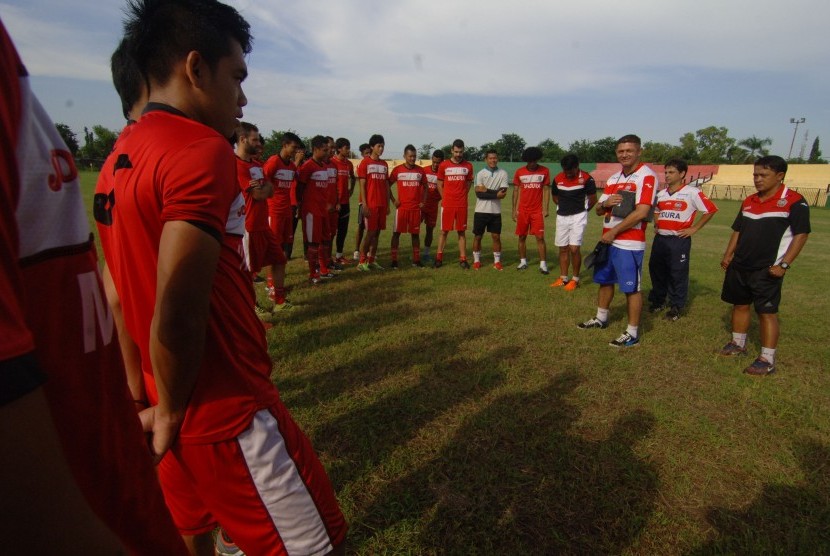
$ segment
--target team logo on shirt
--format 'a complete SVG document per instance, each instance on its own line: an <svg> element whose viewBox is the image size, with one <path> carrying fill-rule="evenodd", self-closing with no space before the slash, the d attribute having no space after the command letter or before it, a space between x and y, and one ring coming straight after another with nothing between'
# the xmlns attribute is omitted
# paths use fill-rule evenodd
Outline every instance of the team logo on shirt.
<svg viewBox="0 0 830 556"><path fill-rule="evenodd" d="M786 201L785 199L781 199L777 202L777 206L779 207L783 207L786 206Z"/></svg>

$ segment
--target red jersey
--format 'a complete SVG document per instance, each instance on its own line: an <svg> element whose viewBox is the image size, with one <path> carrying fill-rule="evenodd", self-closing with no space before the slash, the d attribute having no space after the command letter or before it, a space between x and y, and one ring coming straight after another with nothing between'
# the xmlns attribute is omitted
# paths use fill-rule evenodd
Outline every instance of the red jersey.
<svg viewBox="0 0 830 556"><path fill-rule="evenodd" d="M395 167L392 171L389 181L397 184L398 199L400 203L400 208L407 209L419 209L424 197L424 191L427 186L427 182L426 175L422 167L416 165L411 168L407 167L405 163Z"/></svg>
<svg viewBox="0 0 830 556"><path fill-rule="evenodd" d="M303 190L303 197L301 203L303 213L311 212L317 214L323 214L328 212L327 204L330 204L329 182L329 167L327 163L318 163L313 158L309 158L301 167L298 173L298 181Z"/></svg>
<svg viewBox="0 0 830 556"><path fill-rule="evenodd" d="M621 171L608 178L603 194L599 198L598 203L602 203L612 194L622 191L635 192L635 205L645 204L651 207L654 203L656 187L658 182L656 173L641 162L634 171L627 175ZM644 250L646 246L646 238L645 231L648 223L644 220L630 228L618 234L612 244L618 248L630 250ZM624 219L612 214L612 209L605 210L605 216L603 228L603 233L612 229Z"/></svg>
<svg viewBox="0 0 830 556"><path fill-rule="evenodd" d="M473 180L473 169L472 164L464 160L458 163L453 162L451 159L443 161L438 169L437 180L443 182L443 194L442 207L466 208L468 205L468 192Z"/></svg>
<svg viewBox="0 0 830 556"><path fill-rule="evenodd" d="M269 215L281 215L290 214L292 205L296 204L296 200L292 198L292 189L296 179L297 168L292 161L285 162L279 155L273 155L266 162L263 167L263 172L266 178L271 181L273 188L273 195L268 199Z"/></svg>
<svg viewBox="0 0 830 556"><path fill-rule="evenodd" d="M264 180L263 167L261 163L253 159L250 161L245 161L237 156L236 158L237 176L238 183L244 197L245 203L245 230L250 232L255 231L264 231L269 229L268 218L268 205L266 200L255 200L253 197L250 184L251 180L258 180L260 186Z"/></svg>
<svg viewBox="0 0 830 556"><path fill-rule="evenodd" d="M248 426L255 412L278 401L278 393L270 380L271 364L261 323L254 312L254 292L240 252L239 236L244 232L244 202L238 186L234 154L227 140L213 130L163 105L148 105L149 109L113 153L125 163L116 165L112 233L113 245L119 246L106 256L120 297L128 330L140 349L146 389L151 403L156 405L158 397L150 356L151 325L156 302L158 249L164 224L169 221L186 221L213 235L222 245L210 299L204 356L179 435L181 443L210 443L234 438Z"/></svg>
<svg viewBox="0 0 830 556"><path fill-rule="evenodd" d="M51 120L29 89L27 73L0 21L0 155L0 395L4 403L22 397L41 384L69 470L90 508L133 554L186 554L186 550L167 510L127 386L112 320L98 272L98 262L80 192L80 184L74 162ZM25 423L3 423L13 427L25 427ZM7 481L21 478L2 477Z"/></svg>
<svg viewBox="0 0 830 556"><path fill-rule="evenodd" d="M428 190L427 195L427 199L425 204L425 208L436 207L441 200L441 196L437 186L438 177L436 171L433 170L431 165L423 167L427 183Z"/></svg>
<svg viewBox="0 0 830 556"><path fill-rule="evenodd" d="M548 168L544 166L538 165L536 169L531 171L525 166L516 170L513 181L513 185L521 190L517 210L522 213L541 212L543 208L543 188L550 186L550 176Z"/></svg>
<svg viewBox="0 0 830 556"><path fill-rule="evenodd" d="M366 188L368 199L364 200L369 208L386 208L389 202L388 163L383 160L375 160L369 157L365 157L359 164L357 174L358 178L366 180Z"/></svg>
<svg viewBox="0 0 830 556"><path fill-rule="evenodd" d="M656 195L655 210L658 214L655 222L656 232L660 235L677 235L678 231L692 227L698 210L704 214L717 212L717 208L700 189L689 185L684 185L672 194L668 187L659 191Z"/></svg>
<svg viewBox="0 0 830 556"><path fill-rule="evenodd" d="M348 159L341 160L335 155L330 159L337 169L337 181L338 203L342 205L349 205L349 189L351 181L355 178L353 163Z"/></svg>
<svg viewBox="0 0 830 556"><path fill-rule="evenodd" d="M329 186L327 190L327 202L333 207L339 203L339 195L337 187L337 176L338 172L337 167L331 159L326 164L329 177Z"/></svg>

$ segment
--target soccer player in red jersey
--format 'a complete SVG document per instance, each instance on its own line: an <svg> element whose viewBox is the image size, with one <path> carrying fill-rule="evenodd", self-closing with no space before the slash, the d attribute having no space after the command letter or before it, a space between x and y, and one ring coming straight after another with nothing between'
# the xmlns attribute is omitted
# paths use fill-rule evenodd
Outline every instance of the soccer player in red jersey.
<svg viewBox="0 0 830 556"><path fill-rule="evenodd" d="M329 270L342 271L344 267L333 260L332 246L339 222L339 211L340 207L337 180L337 167L332 160L335 153L335 141L331 136L326 136L328 151L326 162L329 175L328 203L331 207L328 213L329 220L329 224L327 228L327 234L321 245L319 256L325 258L326 265ZM333 273L330 277L334 277Z"/></svg>
<svg viewBox="0 0 830 556"><path fill-rule="evenodd" d="M365 223L363 213L364 202L362 189L358 187L359 202L357 218L358 226L356 234L356 239L355 250L353 256L353 261L359 264L360 250L365 231ZM359 149L361 154L361 160L370 157L372 149L368 143L365 143L360 145Z"/></svg>
<svg viewBox="0 0 830 556"><path fill-rule="evenodd" d="M237 178L245 199L245 230L244 243L247 266L253 275L257 275L262 267L269 266L269 274L271 281L268 285L273 287L273 311L277 312L292 307L286 300L286 293L284 285L287 259L277 238L269 226L268 217L268 200L273 194L273 183L265 178L262 164L254 158L261 149L260 133L257 127L247 122L241 122L236 134L237 142L236 154Z"/></svg>
<svg viewBox="0 0 830 556"><path fill-rule="evenodd" d="M297 181L295 176L290 192L290 198L293 216L292 223L292 238L296 237L296 231L300 218L300 211L296 197ZM294 165L298 170L307 159L306 152L306 148L305 144L301 142L295 152L293 160ZM293 238L292 244L286 252L288 258L290 259L293 252ZM303 237L303 254L307 249L307 242Z"/></svg>
<svg viewBox="0 0 830 556"><path fill-rule="evenodd" d="M361 193L364 200L363 215L366 230L366 234L360 252L360 263L357 268L362 271L384 269L375 261L380 230L386 229L386 218L389 212L390 195L388 177L388 164L380 158L383 153L385 145L383 136L376 134L370 138L371 155L363 159L358 167L357 175L360 181Z"/></svg>
<svg viewBox="0 0 830 556"><path fill-rule="evenodd" d="M464 159L465 144L461 139L457 139L452 143L451 159L442 163L439 167L437 177L438 189L442 199L441 205L441 232L434 264L435 268L440 268L443 263L443 254L449 231L457 230L460 262L461 269L470 269L466 256L466 234L469 191L473 182L473 166Z"/></svg>
<svg viewBox="0 0 830 556"><path fill-rule="evenodd" d="M520 260L517 270L526 270L528 267L526 255L526 241L528 234L532 233L536 238L538 252L540 259L540 272L545 275L549 274L546 262L546 244L544 236L544 219L549 215L550 191L550 176L548 168L537 163L542 157L542 151L537 147L529 147L522 153L522 161L526 162L526 166L520 168L515 172L513 181L514 189L512 200L513 208L513 220L517 222L516 234L520 240L518 248Z"/></svg>
<svg viewBox="0 0 830 556"><path fill-rule="evenodd" d="M271 182L273 191L272 196L268 198L269 224L288 259L294 242L294 209L296 202L294 195L294 186L296 179L297 168L294 162L295 154L302 145L302 140L292 132L287 132L282 135L280 152L268 158L263 167L265 178ZM273 283L268 283L269 291Z"/></svg>
<svg viewBox="0 0 830 556"><path fill-rule="evenodd" d="M333 209L330 194L330 181L328 159L328 144L325 137L317 135L311 140L312 157L303 164L298 173L297 182L297 200L303 225L304 239L307 243L306 257L309 268L309 279L312 284L319 284L321 279L334 277L327 265L327 257L320 257L320 245L330 234L330 213Z"/></svg>
<svg viewBox="0 0 830 556"><path fill-rule="evenodd" d="M355 187L356 181L353 164L349 159L350 147L349 140L341 137L335 141L335 153L331 160L337 169L337 187L339 208L336 241L336 251L335 262L341 266L347 263L343 255L343 251L348 229L350 214L350 199Z"/></svg>
<svg viewBox="0 0 830 556"><path fill-rule="evenodd" d="M441 195L438 189L437 178L437 172L441 164L445 158L444 152L439 149L433 152L431 159L431 165L424 167L428 187L427 196L422 212L422 221L425 226L425 230L424 247L422 255L422 264L428 264L433 261L430 255L430 250L432 243L434 230L437 220L439 203L441 199Z"/></svg>
<svg viewBox="0 0 830 556"><path fill-rule="evenodd" d="M254 291L239 250L244 226L244 201L236 180L235 159L229 142L247 101L240 85L247 75L244 53L250 51L249 25L233 8L211 0L154 2L137 0L130 4L125 29L136 63L149 84L150 100L141 119L118 145L113 208L112 244L117 246L107 258L123 306L127 326L140 348L146 389L151 406L139 414L147 432L172 518L194 554L213 549L210 534L220 523L245 553L323 553L342 550L347 527L327 477L308 440L293 421L271 380L272 366L263 330L253 309Z"/></svg>
<svg viewBox="0 0 830 556"><path fill-rule="evenodd" d="M396 207L394 228L391 243L391 268L398 269L398 248L401 233L411 233L412 247L412 265L416 267L423 267L420 257L420 240L419 236L421 217L421 211L425 203L427 192L427 184L425 171L416 163L417 153L416 148L412 144L405 146L404 155L405 162L392 170L389 180L390 184L396 184L398 193L397 200L392 196L392 201Z"/></svg>
<svg viewBox="0 0 830 556"><path fill-rule="evenodd" d="M0 477L0 498L7 509L0 524L4 554L52 554L58 552L81 552L93 554L186 554L186 548L169 515L128 389L98 269L98 263L80 193L80 185L74 161L45 111L30 90L27 72L0 20L0 184L0 424Z"/></svg>

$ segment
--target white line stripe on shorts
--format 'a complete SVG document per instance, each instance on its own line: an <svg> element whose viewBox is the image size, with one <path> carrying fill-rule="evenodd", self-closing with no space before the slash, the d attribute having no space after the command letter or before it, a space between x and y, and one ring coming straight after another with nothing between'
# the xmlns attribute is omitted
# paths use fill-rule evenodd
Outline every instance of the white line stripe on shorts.
<svg viewBox="0 0 830 556"><path fill-rule="evenodd" d="M240 446L255 486L272 519L289 555L323 555L333 550L327 531L316 506L286 449L285 443L274 417L266 410L260 410L255 415L250 427L237 437Z"/></svg>

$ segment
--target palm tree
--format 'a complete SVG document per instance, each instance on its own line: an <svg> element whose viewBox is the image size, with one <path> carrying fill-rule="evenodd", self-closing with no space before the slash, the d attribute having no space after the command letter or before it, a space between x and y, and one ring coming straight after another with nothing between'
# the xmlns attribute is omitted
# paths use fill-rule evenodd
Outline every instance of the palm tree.
<svg viewBox="0 0 830 556"><path fill-rule="evenodd" d="M765 156L770 152L764 147L771 146L772 141L769 137L761 139L753 135L738 142L739 145L749 149L750 153L749 152L750 157L754 159L756 157L756 153L761 156Z"/></svg>

